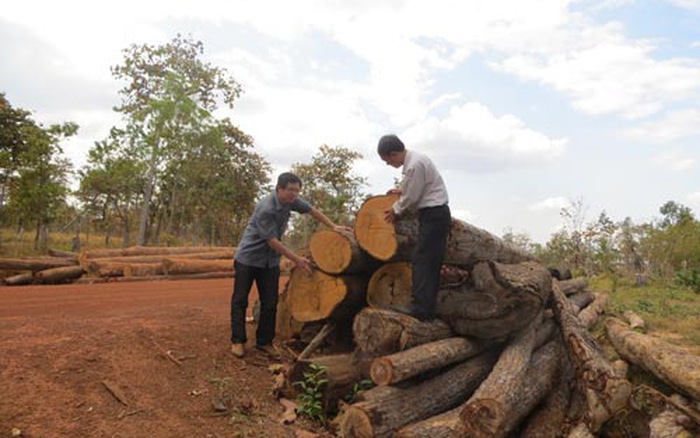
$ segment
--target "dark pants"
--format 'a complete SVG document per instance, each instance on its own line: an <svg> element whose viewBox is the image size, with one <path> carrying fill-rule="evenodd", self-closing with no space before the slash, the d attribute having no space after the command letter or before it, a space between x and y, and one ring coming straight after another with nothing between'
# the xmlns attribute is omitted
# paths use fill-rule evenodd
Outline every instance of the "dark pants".
<svg viewBox="0 0 700 438"><path fill-rule="evenodd" d="M451 214L448 205L419 209L419 227L418 238L412 264L413 290L413 305L412 314L422 320L429 320L434 318L438 292L440 283L440 273L445 254L449 232L451 227Z"/></svg>
<svg viewBox="0 0 700 438"><path fill-rule="evenodd" d="M234 289L232 296L230 313L231 321L231 343L243 343L247 341L245 322L249 294L254 280L258 290L260 302L260 315L256 335L256 344L262 346L271 344L275 336L276 315L278 296L278 286L280 274L280 267L262 268L250 266L234 261L235 270Z"/></svg>

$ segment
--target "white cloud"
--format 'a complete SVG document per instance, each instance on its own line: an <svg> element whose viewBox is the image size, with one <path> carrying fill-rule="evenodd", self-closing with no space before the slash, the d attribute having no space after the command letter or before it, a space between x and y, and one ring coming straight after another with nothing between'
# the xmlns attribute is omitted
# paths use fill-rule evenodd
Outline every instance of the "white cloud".
<svg viewBox="0 0 700 438"><path fill-rule="evenodd" d="M550 197L532 204L528 209L535 211L554 210L558 212L562 209L571 205L571 201L565 197Z"/></svg>
<svg viewBox="0 0 700 438"><path fill-rule="evenodd" d="M669 142L679 139L700 135L700 109L690 108L689 109L670 111L658 120L650 121L622 131L622 135L629 138L641 141Z"/></svg>
<svg viewBox="0 0 700 438"><path fill-rule="evenodd" d="M670 3L678 7L699 12L700 12L700 0L666 0Z"/></svg>
<svg viewBox="0 0 700 438"><path fill-rule="evenodd" d="M665 153L655 157L654 162L659 165L670 170L675 171L684 171L689 170L695 168L696 164L696 160L692 158L688 157L681 156L679 152L672 151L672 152Z"/></svg>

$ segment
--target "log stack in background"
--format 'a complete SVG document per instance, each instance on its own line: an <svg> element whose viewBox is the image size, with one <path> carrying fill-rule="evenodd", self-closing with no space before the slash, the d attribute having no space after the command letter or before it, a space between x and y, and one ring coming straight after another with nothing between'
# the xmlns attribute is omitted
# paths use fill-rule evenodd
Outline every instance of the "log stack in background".
<svg viewBox="0 0 700 438"><path fill-rule="evenodd" d="M603 436L631 410L643 413L645 431L664 429L668 422L690 434L699 432L698 393L700 363L698 357L665 349L646 335L612 319L605 327L621 357L651 372L687 398L683 403L649 389L640 393L626 378L626 363L608 361L589 330L604 312L607 294L591 292L585 279L558 280L529 254L480 229L453 219L438 298L437 319L427 322L390 310L394 306L408 307L411 302L411 259L417 228L414 218L404 218L394 227L384 222L384 213L397 198L389 195L369 198L358 213L353 237L324 230L310 239L310 250L318 270L313 276L294 271L280 305L284 326L299 329L311 321L323 328L290 369L282 395L294 396L293 384L313 362L325 367L331 382L323 404L329 412L341 411L334 422L343 437L506 437ZM329 332L351 322L352 344L338 354L312 355L323 344ZM351 389L370 378L375 387L356 395ZM341 319L335 317L340 309L352 309ZM338 402L352 392L352 404ZM673 367L663 358L672 358Z"/></svg>

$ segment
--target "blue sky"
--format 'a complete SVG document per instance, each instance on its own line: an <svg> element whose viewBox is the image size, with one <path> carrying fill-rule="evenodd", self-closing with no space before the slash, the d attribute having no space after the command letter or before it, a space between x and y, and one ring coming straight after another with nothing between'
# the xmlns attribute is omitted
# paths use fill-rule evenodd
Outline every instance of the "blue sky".
<svg viewBox="0 0 700 438"><path fill-rule="evenodd" d="M118 103L118 85L108 69L122 61L122 50L132 44L163 44L180 32L204 43L206 60L227 70L245 89L233 112L223 112L255 139L257 149L281 172L295 162L307 162L321 144L342 145L365 155L354 170L369 179L368 193L384 193L400 173L376 157L376 140L385 133L397 133L409 147L432 156L447 182L453 215L501 236L508 229L544 243L561 225L560 209L579 199L587 208L589 222L603 210L617 222L629 216L637 224L655 219L660 206L670 199L690 207L700 217L700 0L623 0L353 1L214 0L157 2L124 0L120 2L52 1L27 0L6 5L0 11L0 89L14 106L33 111L36 119L45 124L72 120L81 126L80 134L64 146L76 169L85 164L88 149L120 122L111 108Z"/></svg>

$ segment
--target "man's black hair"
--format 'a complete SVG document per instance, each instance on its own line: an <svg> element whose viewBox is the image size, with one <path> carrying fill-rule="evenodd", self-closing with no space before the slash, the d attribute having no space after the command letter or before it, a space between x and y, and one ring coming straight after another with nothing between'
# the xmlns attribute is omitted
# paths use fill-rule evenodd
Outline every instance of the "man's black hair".
<svg viewBox="0 0 700 438"><path fill-rule="evenodd" d="M278 176L277 184L275 189L285 188L291 183L298 183L301 189L302 185L302 180L296 175L290 172L284 172Z"/></svg>
<svg viewBox="0 0 700 438"><path fill-rule="evenodd" d="M392 152L401 152L405 151L405 146L403 142L397 136L393 134L389 134L381 137L378 143L377 150L378 154L382 157L389 155Z"/></svg>

